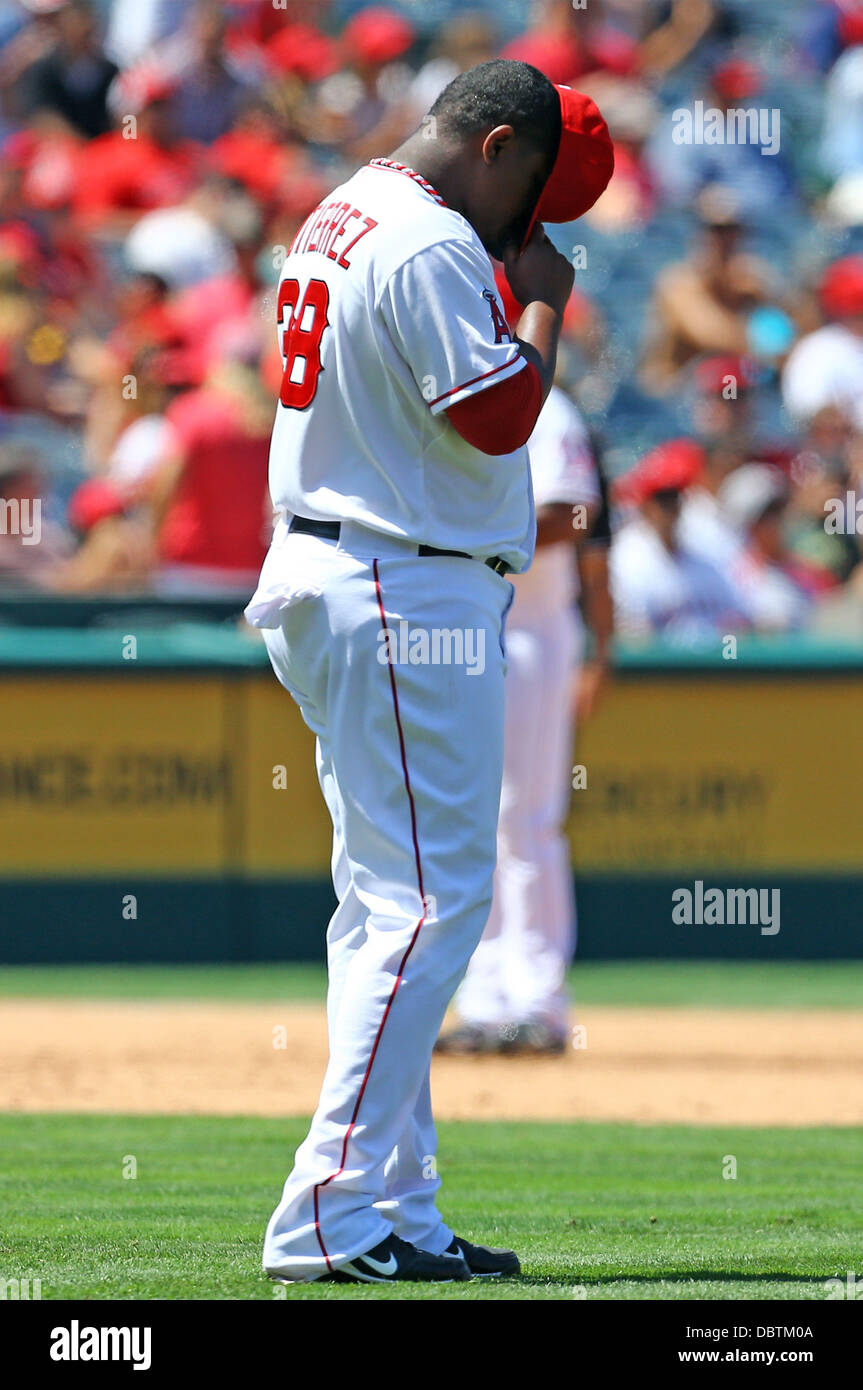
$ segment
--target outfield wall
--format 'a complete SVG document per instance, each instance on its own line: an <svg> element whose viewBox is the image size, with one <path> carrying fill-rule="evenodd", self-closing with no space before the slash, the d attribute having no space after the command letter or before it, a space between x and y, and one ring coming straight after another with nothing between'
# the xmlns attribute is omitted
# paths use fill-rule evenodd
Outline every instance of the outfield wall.
<svg viewBox="0 0 863 1390"><path fill-rule="evenodd" d="M116 629L0 628L0 962L200 961L320 958L330 905L328 820L315 780L312 740L292 703L272 678L261 642L233 625L181 623L136 631L131 612ZM585 769L586 786L574 792L570 828L577 877L581 957L672 957L845 958L863 955L861 924L863 744L863 650L803 640L764 642L740 641L736 658L658 647L621 649L618 674L606 700L580 740L575 759ZM671 893L699 882L708 888L780 889L780 931L766 934L756 924L674 923Z"/></svg>

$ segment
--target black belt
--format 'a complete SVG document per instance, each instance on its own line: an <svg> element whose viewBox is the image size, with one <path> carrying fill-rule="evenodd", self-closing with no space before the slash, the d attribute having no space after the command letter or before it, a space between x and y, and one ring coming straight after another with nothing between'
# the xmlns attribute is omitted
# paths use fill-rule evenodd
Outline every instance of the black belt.
<svg viewBox="0 0 863 1390"><path fill-rule="evenodd" d="M341 525L340 521L323 521L294 516L289 524L289 531L309 534L337 542L340 537ZM418 557L452 557L474 559L469 553L456 550L441 549L420 543L417 548ZM513 568L500 557L492 557L485 560L484 564L498 574L504 575Z"/></svg>

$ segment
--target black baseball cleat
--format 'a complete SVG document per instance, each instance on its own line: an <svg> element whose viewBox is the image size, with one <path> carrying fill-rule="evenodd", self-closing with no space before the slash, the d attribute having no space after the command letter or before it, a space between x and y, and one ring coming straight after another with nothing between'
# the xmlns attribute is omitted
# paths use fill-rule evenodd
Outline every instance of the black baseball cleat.
<svg viewBox="0 0 863 1390"><path fill-rule="evenodd" d="M448 1255L432 1256L392 1233L380 1244L336 1270L329 1278L336 1282L382 1283L399 1281L448 1282L469 1280L472 1276L463 1258L454 1260Z"/></svg>
<svg viewBox="0 0 863 1390"><path fill-rule="evenodd" d="M412 1279L417 1283L451 1284L473 1278L463 1258L452 1259L454 1254L432 1255L398 1236L389 1236L378 1245L374 1245L362 1255L358 1255L330 1273L306 1282L312 1283L359 1284L394 1284L403 1279ZM266 1270L275 1284L302 1283L302 1280L288 1279L271 1270Z"/></svg>
<svg viewBox="0 0 863 1390"><path fill-rule="evenodd" d="M500 1030L500 1044L498 1050L502 1055L519 1056L559 1056L565 1054L567 1047L567 1039L564 1033L553 1030L541 1022L528 1020L510 1025L503 1025Z"/></svg>
<svg viewBox="0 0 863 1390"><path fill-rule="evenodd" d="M309 1282L380 1283L403 1281L442 1282L467 1281L473 1277L463 1258L452 1259L456 1252L436 1256L421 1250L392 1233L378 1245L332 1272L328 1272ZM299 1282L281 1276L276 1272L267 1272L274 1282L288 1284Z"/></svg>
<svg viewBox="0 0 863 1390"><path fill-rule="evenodd" d="M462 1056L475 1056L494 1053L499 1050L499 1040L495 1027L466 1023L462 1023L439 1036L434 1046L434 1052L439 1055Z"/></svg>
<svg viewBox="0 0 863 1390"><path fill-rule="evenodd" d="M483 1025L463 1023L440 1035L434 1046L434 1052L439 1055L460 1056L544 1057L564 1055L568 1046L565 1035L550 1028L542 1022L528 1020L497 1025Z"/></svg>
<svg viewBox="0 0 863 1390"><path fill-rule="evenodd" d="M448 1257L460 1257L470 1272L471 1277L482 1278L515 1277L521 1273L520 1261L514 1251L491 1248L473 1244L463 1238L455 1236L444 1254Z"/></svg>

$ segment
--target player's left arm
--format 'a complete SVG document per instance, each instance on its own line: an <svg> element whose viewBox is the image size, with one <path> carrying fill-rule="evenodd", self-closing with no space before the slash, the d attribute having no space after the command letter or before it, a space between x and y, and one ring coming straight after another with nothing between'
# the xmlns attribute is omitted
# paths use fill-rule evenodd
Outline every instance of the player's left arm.
<svg viewBox="0 0 863 1390"><path fill-rule="evenodd" d="M591 716L607 686L613 669L612 648L614 633L614 607L610 589L608 555L608 546L604 544L586 544L579 549L578 562L581 591L580 600L585 625L591 637L591 652L582 669L576 694L577 720L582 721Z"/></svg>
<svg viewBox="0 0 863 1390"><path fill-rule="evenodd" d="M613 670L613 641L615 629L615 613L610 584L609 551L612 538L608 481L600 464L596 466L596 474L600 492L600 501L587 542L578 549L577 558L580 586L580 604L585 624L591 639L591 652L581 671L576 692L576 719L581 722L593 714L605 690Z"/></svg>
<svg viewBox="0 0 863 1390"><path fill-rule="evenodd" d="M598 504L574 504L567 502L551 502L537 507L536 513L537 531L536 543L537 547L568 541L580 547L588 537L598 511Z"/></svg>

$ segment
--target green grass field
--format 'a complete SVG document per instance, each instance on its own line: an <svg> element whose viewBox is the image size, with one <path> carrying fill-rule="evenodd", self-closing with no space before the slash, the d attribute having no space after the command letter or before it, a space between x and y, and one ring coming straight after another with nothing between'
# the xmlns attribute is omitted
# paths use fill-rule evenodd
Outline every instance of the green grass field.
<svg viewBox="0 0 863 1390"><path fill-rule="evenodd" d="M273 1287L258 1269L262 1225L274 1204L293 1148L304 1134L303 1122L236 1118L7 1116L0 1119L4 1221L0 1242L0 1269L6 1277L40 1277L43 1299L198 1299L347 1298L572 1299L581 1289L587 1299L824 1299L824 1280L860 1268L863 1219L859 1202L859 1131L730 1130L590 1124L443 1124L440 1151L447 1218L464 1235L513 1245L522 1255L525 1274L517 1283L363 1289L339 1285ZM737 1179L721 1177L727 1154L737 1158ZM137 1161L137 1178L122 1178L130 1155Z"/></svg>
<svg viewBox="0 0 863 1390"><path fill-rule="evenodd" d="M0 1279L40 1278L43 1299L468 1299L637 1300L641 1299L824 1300L826 1279L863 1273L863 1213L859 1200L863 1151L863 1129L752 1129L598 1124L445 1123L440 1126L441 1207L459 1234L517 1248L525 1272L521 1281L436 1287L272 1286L259 1269L261 1236L306 1121L251 1118L0 1115ZM633 963L580 967L576 977L578 996L585 1003L676 1006L854 1008L863 1001L863 964L781 966ZM0 994L108 998L322 998L322 974L311 967L6 969L0 971ZM730 1155L737 1161L737 1177L723 1178ZM138 1176L123 1177L132 1157Z"/></svg>
<svg viewBox="0 0 863 1390"><path fill-rule="evenodd" d="M579 963L571 972L571 987L578 1003L594 1005L741 1008L863 1008L863 961L801 962L624 961ZM150 965L0 966L0 997L136 998L237 1000L250 1002L277 999L323 1002L327 982L322 965L276 963L247 965Z"/></svg>

